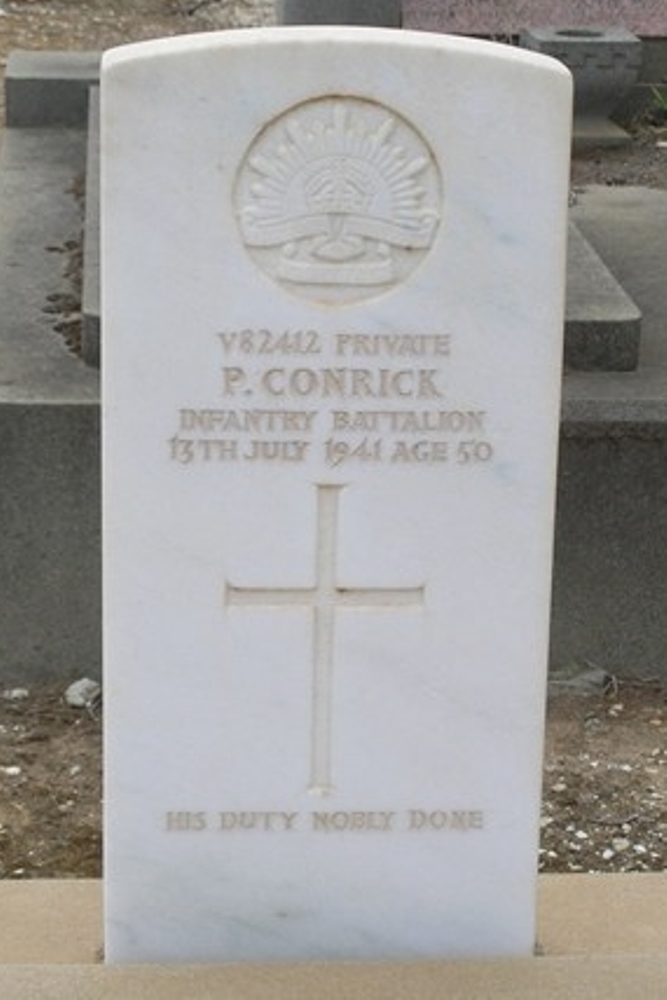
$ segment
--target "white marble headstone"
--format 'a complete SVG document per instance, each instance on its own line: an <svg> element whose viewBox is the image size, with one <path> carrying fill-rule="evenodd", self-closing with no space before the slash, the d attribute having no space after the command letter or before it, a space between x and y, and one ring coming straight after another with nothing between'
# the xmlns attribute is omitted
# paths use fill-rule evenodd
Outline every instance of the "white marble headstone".
<svg viewBox="0 0 667 1000"><path fill-rule="evenodd" d="M570 95L568 71L541 56L485 43L397 31L330 27L241 31L127 46L106 55L103 76L103 197L106 784L106 953L111 962L410 958L530 954L534 944L534 909L559 393Z"/></svg>

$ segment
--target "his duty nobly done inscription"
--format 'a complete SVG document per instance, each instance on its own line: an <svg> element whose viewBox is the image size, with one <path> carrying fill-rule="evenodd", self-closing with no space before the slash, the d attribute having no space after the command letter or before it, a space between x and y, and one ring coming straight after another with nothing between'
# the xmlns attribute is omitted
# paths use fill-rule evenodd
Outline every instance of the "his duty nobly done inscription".
<svg viewBox="0 0 667 1000"><path fill-rule="evenodd" d="M109 962L162 962L399 960L530 955L536 938L534 904L561 347L570 85L565 68L524 50L434 35L330 26L213 33L123 47L104 56L102 91L103 296L106 751L106 955Z"/></svg>
<svg viewBox="0 0 667 1000"><path fill-rule="evenodd" d="M284 811L226 811L210 814L205 811L168 811L164 820L166 831L170 833L197 833L210 832L244 834L251 833L291 833L306 828L313 833L381 833L420 832L463 833L483 830L485 816L480 810L424 810L415 808L406 810L345 810L329 811L319 810L304 814Z"/></svg>

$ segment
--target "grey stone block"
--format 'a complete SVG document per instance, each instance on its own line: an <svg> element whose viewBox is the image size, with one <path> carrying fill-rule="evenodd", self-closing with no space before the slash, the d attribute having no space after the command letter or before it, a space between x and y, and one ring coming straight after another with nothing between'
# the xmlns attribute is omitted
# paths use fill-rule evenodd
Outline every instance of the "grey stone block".
<svg viewBox="0 0 667 1000"><path fill-rule="evenodd" d="M338 24L395 27L401 27L401 0L277 0L276 4L277 20L279 24L287 25L308 24Z"/></svg>
<svg viewBox="0 0 667 1000"><path fill-rule="evenodd" d="M567 286L565 321L564 361L565 369L583 371L634 371L638 364L641 326L641 313L575 225L571 223L569 228Z"/></svg>
<svg viewBox="0 0 667 1000"><path fill-rule="evenodd" d="M8 129L4 135L0 172L0 401L92 401L98 398L98 376L69 352L56 328L64 315L59 312L61 300L75 297L75 291L68 276L73 254L80 245L82 225L81 203L78 195L83 183L85 167L85 132L77 129Z"/></svg>
<svg viewBox="0 0 667 1000"><path fill-rule="evenodd" d="M639 38L622 27L583 27L573 28L548 26L528 28L520 36L521 46L553 57L564 63L573 74L575 87L574 96L574 112L581 115L607 117L639 78L642 64L642 44Z"/></svg>
<svg viewBox="0 0 667 1000"><path fill-rule="evenodd" d="M642 312L642 337L638 370L630 373L574 373L565 377L557 510L551 642L551 662L554 670L587 663L614 675L667 678L667 452L667 339L664 332L667 313L667 286L664 279L664 261L667 256L667 192L649 189L592 187L584 190L570 214Z"/></svg>
<svg viewBox="0 0 667 1000"><path fill-rule="evenodd" d="M15 51L10 54L7 65L5 84L7 125L11 127L40 128L56 126L86 128L88 113L88 92L90 85L99 81L100 52L47 52Z"/></svg>
<svg viewBox="0 0 667 1000"><path fill-rule="evenodd" d="M565 425L560 447L551 638L551 663L554 670L576 663L597 666L612 675L667 678L667 630L665 618L667 600L667 423L648 423L632 425Z"/></svg>
<svg viewBox="0 0 667 1000"><path fill-rule="evenodd" d="M640 120L649 119L659 110L654 91L654 87L661 86L657 83L637 83L614 110L614 119L623 125L629 127ZM667 85L663 85L667 93Z"/></svg>
<svg viewBox="0 0 667 1000"><path fill-rule="evenodd" d="M100 116L99 87L92 87L90 93L87 145L85 199L85 214L83 234L82 335L82 356L86 364L99 368L100 360Z"/></svg>
<svg viewBox="0 0 667 1000"><path fill-rule="evenodd" d="M667 283L665 279L665 261L667 257L667 191L637 187L594 186L579 192L570 213L572 219L602 259L609 270L643 314L639 367L636 377L608 376L604 381L620 404L634 400L641 408L660 398L667 398L667 390L662 385L662 376L667 373L667 338L665 334L667 318ZM598 380L594 380L595 394L599 393Z"/></svg>
<svg viewBox="0 0 667 1000"><path fill-rule="evenodd" d="M661 114L653 88L661 88L667 96L667 38L642 38L642 66L639 81L615 106L613 112L614 120L625 126L632 126L638 119L649 118L656 113Z"/></svg>
<svg viewBox="0 0 667 1000"><path fill-rule="evenodd" d="M642 38L642 66L640 76L640 82L649 83L667 83L667 37L661 38Z"/></svg>
<svg viewBox="0 0 667 1000"><path fill-rule="evenodd" d="M34 402L26 403L0 403L0 636L0 676L3 682L27 682L39 679L101 674L101 558L99 458L99 407L96 403Z"/></svg>
<svg viewBox="0 0 667 1000"><path fill-rule="evenodd" d="M70 248L80 239L81 209L75 194L85 166L85 136L81 130L9 129L4 136L0 172L0 677L10 682L71 675L100 674L99 384L97 374L69 352L55 327L59 316L48 310L72 290L66 273Z"/></svg>

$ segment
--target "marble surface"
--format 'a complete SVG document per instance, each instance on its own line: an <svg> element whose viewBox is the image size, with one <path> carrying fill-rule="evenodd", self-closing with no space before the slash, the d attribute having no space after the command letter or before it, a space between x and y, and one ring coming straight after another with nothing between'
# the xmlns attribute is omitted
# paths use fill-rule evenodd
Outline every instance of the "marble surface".
<svg viewBox="0 0 667 1000"><path fill-rule="evenodd" d="M535 938L535 887L562 327L570 104L570 75L554 60L485 43L382 29L283 28L223 33L124 47L105 56L102 89L104 383L106 814L106 954L110 962L428 958L530 955Z"/></svg>
<svg viewBox="0 0 667 1000"><path fill-rule="evenodd" d="M646 37L667 35L667 9L664 0L561 0L448 0L447 4L439 0L403 0L403 27L412 29L469 34L517 34L525 28L553 25L560 27L591 26L611 26L622 27Z"/></svg>

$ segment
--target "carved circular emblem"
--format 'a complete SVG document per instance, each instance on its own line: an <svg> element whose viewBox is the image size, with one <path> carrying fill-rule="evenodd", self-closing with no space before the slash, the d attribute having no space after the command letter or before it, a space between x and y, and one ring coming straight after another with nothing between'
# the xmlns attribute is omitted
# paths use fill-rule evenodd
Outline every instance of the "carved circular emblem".
<svg viewBox="0 0 667 1000"><path fill-rule="evenodd" d="M440 220L441 186L439 170L430 148L411 124L388 108L367 100L350 97L326 97L295 106L268 124L252 143L240 167L235 194L236 212L243 242L256 264L275 281L299 296L325 303L355 302L374 296L407 278L431 247Z"/></svg>

